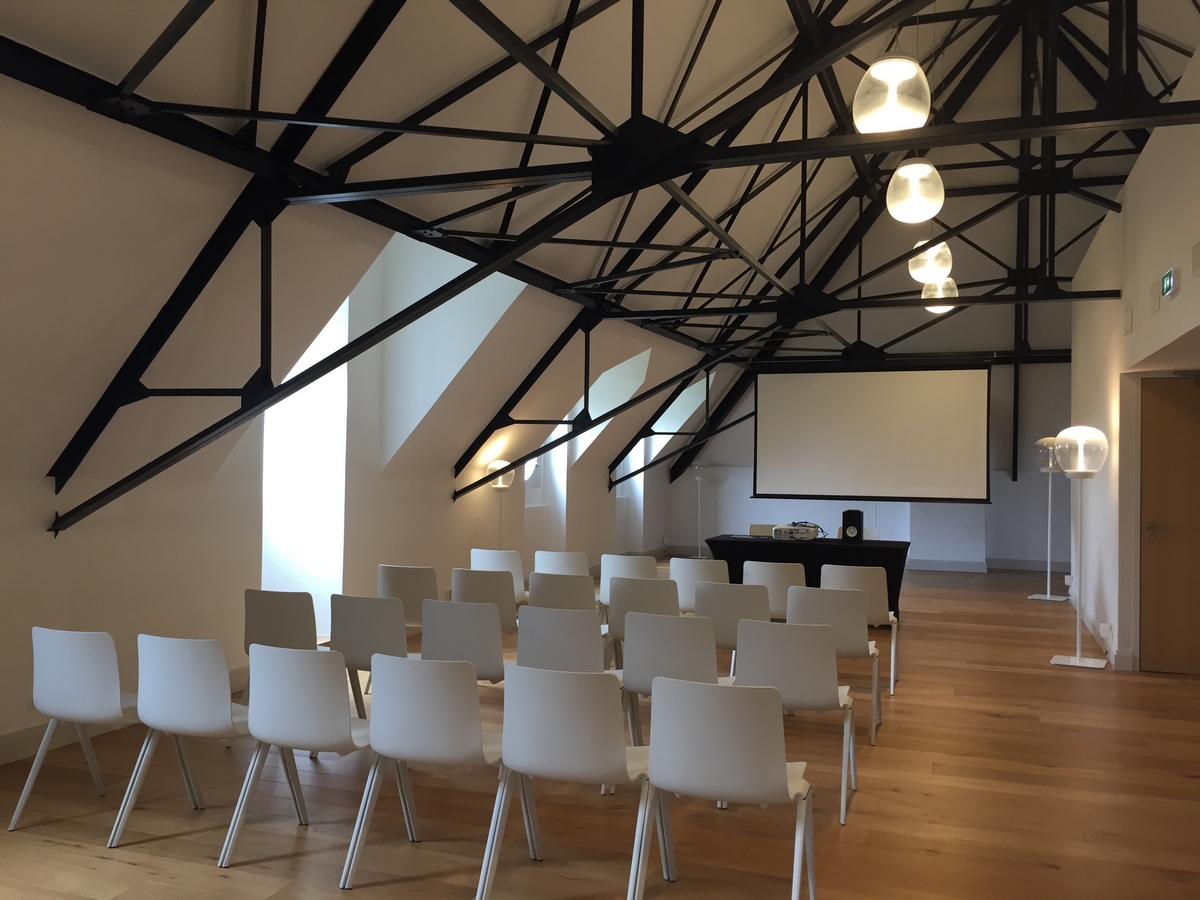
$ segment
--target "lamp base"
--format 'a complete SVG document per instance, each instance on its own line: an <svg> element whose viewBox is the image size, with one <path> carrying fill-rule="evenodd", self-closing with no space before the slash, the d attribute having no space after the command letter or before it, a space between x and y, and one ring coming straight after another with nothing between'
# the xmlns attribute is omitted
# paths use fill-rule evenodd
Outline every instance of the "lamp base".
<svg viewBox="0 0 1200 900"><path fill-rule="evenodd" d="M1040 593L1028 595L1028 599L1032 600L1047 601L1064 601L1070 599L1066 596L1054 595Z"/></svg>
<svg viewBox="0 0 1200 900"><path fill-rule="evenodd" d="M1056 655L1051 660L1052 665L1066 666L1096 669L1104 669L1107 665L1107 659L1101 658L1092 658L1076 656Z"/></svg>

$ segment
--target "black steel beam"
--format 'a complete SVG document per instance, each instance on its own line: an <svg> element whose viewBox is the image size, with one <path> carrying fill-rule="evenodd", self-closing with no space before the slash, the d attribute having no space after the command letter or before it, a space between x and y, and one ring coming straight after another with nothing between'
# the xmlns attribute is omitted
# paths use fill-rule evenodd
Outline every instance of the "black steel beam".
<svg viewBox="0 0 1200 900"><path fill-rule="evenodd" d="M496 431L513 424L512 412L538 380L577 334L583 330L590 330L599 320L597 313L584 309L578 314L546 351L485 427L469 445L454 465L454 473L457 478Z"/></svg>
<svg viewBox="0 0 1200 900"><path fill-rule="evenodd" d="M117 94L128 95L135 91L145 79L212 4L212 0L188 0L164 30L135 64L117 86Z"/></svg>
<svg viewBox="0 0 1200 900"><path fill-rule="evenodd" d="M610 474L616 470L641 440L654 435L653 426L661 418L684 391L690 386L691 382L685 381L680 381L654 413L648 418L646 422L614 458L607 467ZM704 378L710 377L705 373Z"/></svg>
<svg viewBox="0 0 1200 900"><path fill-rule="evenodd" d="M707 440L721 430L726 418L730 415L754 381L754 376L749 370L741 372L738 377L729 387L717 405L712 409L706 422L702 425L690 446L682 451L670 470L670 481L674 481L684 473L694 460Z"/></svg>
<svg viewBox="0 0 1200 900"><path fill-rule="evenodd" d="M788 373L846 371L908 371L922 369L968 368L995 365L1011 365L1016 357L1013 351L965 351L961 352L931 353L887 354L882 359L868 360L847 360L840 356L792 358L782 357L755 363L747 375L766 373ZM1021 364L1059 364L1071 362L1071 349L1032 350L1020 357Z"/></svg>
<svg viewBox="0 0 1200 900"><path fill-rule="evenodd" d="M723 425L702 436L696 436L684 446L658 456L654 460L638 469L614 479L609 478L609 487L610 491L617 485L668 461L675 456L691 452L697 452L706 443L714 437L723 432L731 429L755 416L755 412L752 411L729 423Z"/></svg>

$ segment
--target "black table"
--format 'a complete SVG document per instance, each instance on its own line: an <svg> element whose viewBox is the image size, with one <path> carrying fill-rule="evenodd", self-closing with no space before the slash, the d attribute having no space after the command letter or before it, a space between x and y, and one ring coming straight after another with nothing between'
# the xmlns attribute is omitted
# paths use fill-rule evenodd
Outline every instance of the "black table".
<svg viewBox="0 0 1200 900"><path fill-rule="evenodd" d="M743 564L748 561L804 563L807 586L820 587L821 565L828 564L883 567L887 575L889 609L897 614L901 585L910 543L905 541L861 541L851 542L838 539L790 540L777 540L772 537L724 534L706 539L713 558L728 562L730 582L742 583Z"/></svg>

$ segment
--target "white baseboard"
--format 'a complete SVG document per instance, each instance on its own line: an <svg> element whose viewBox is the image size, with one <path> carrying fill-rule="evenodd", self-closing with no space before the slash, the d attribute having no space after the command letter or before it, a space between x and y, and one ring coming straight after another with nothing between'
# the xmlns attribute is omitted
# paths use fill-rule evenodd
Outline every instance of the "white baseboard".
<svg viewBox="0 0 1200 900"><path fill-rule="evenodd" d="M918 570L986 573L989 568L984 561L968 560L948 560L918 559L908 558L906 568Z"/></svg>

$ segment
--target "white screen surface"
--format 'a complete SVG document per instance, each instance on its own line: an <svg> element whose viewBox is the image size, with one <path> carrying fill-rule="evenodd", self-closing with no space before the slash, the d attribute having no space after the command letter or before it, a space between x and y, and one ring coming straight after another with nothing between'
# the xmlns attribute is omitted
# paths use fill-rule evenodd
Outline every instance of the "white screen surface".
<svg viewBox="0 0 1200 900"><path fill-rule="evenodd" d="M988 369L962 370L764 374L757 377L755 468L755 495L881 499L987 500L989 496L988 433Z"/></svg>

